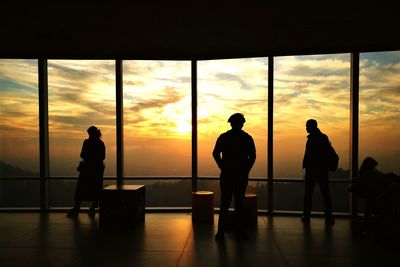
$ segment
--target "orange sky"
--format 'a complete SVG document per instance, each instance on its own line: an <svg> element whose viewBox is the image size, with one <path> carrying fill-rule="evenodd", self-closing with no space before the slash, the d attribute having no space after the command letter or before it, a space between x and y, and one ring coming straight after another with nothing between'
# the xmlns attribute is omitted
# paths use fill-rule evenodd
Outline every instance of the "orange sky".
<svg viewBox="0 0 400 267"><path fill-rule="evenodd" d="M191 176L191 92L190 61L124 61L124 99L125 171L128 176L174 175ZM350 78L350 54L291 57L275 57L274 128L274 177L300 178L302 174L301 164L306 138L305 121L310 118L318 119L321 130L329 136L340 157L340 167L348 169ZM102 131L107 148L106 175L115 176L115 100L114 61L75 61L49 60L49 117L51 169L51 175L76 175L75 169L86 130L90 125L97 125ZM267 89L268 70L267 58L198 61L198 100L199 176L218 176L218 170L210 154L218 135L230 128L226 120L234 112L243 112L247 121L243 129L252 135L256 143L258 157L251 175L257 177L266 177ZM360 160L367 155L375 157L384 171L399 172L400 144L400 113L398 105L400 101L400 52L361 54L360 71ZM0 131L0 161L38 172L38 137L37 60L4 60L0 62L0 96L2 121Z"/></svg>

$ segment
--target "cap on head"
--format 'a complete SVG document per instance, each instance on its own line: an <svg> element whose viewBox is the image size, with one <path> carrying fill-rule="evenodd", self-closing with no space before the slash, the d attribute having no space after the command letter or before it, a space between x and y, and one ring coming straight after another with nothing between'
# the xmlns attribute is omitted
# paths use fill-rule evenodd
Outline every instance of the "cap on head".
<svg viewBox="0 0 400 267"><path fill-rule="evenodd" d="M236 113L232 115L231 115L228 120L229 123L245 123L246 120L245 119L243 114L241 113Z"/></svg>
<svg viewBox="0 0 400 267"><path fill-rule="evenodd" d="M309 119L308 121L307 119L306 126L307 128L314 129L318 127L317 121L314 119Z"/></svg>

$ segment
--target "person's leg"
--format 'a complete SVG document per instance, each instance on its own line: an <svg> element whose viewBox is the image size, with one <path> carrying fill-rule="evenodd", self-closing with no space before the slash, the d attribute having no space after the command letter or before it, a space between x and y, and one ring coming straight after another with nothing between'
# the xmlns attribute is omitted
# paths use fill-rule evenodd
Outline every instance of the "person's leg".
<svg viewBox="0 0 400 267"><path fill-rule="evenodd" d="M76 200L74 205L74 209L78 210L79 211L80 210L81 202L80 200Z"/></svg>
<svg viewBox="0 0 400 267"><path fill-rule="evenodd" d="M98 200L94 200L92 203L91 208L96 209L98 206L99 201Z"/></svg>
<svg viewBox="0 0 400 267"><path fill-rule="evenodd" d="M245 215L244 208L245 210L245 196L247 185L247 181L241 181L236 184L234 191L234 194L235 208L237 232L241 238L247 238L247 231L245 223L246 220Z"/></svg>
<svg viewBox="0 0 400 267"><path fill-rule="evenodd" d="M77 217L79 214L81 203L81 201L79 200L75 200L74 205L74 207L72 209L68 211L67 216L73 218L73 217Z"/></svg>
<svg viewBox="0 0 400 267"><path fill-rule="evenodd" d="M332 202L330 194L329 186L329 182L328 179L323 179L318 182L321 192L323 198L325 213L325 220L326 224L334 224L334 220L332 214Z"/></svg>
<svg viewBox="0 0 400 267"><path fill-rule="evenodd" d="M245 219L244 216L244 212L245 196L247 185L247 181L242 181L238 183L237 183L234 189L235 212L237 217L239 227L244 225L243 224Z"/></svg>
<svg viewBox="0 0 400 267"><path fill-rule="evenodd" d="M94 201L93 201L91 206L88 211L88 215L91 217L94 217L96 213L96 209L98 206L98 201L96 200Z"/></svg>
<svg viewBox="0 0 400 267"><path fill-rule="evenodd" d="M216 236L216 240L219 239L223 239L226 228L226 225L228 217L228 213L233 193L233 186L232 184L221 181L220 184L221 198L220 203L220 207L218 223L218 231Z"/></svg>
<svg viewBox="0 0 400 267"><path fill-rule="evenodd" d="M82 194L82 178L80 173L78 180L75 190L74 197L74 207L70 210L67 212L67 216L73 218L73 217L77 217L79 214L81 204Z"/></svg>
<svg viewBox="0 0 400 267"><path fill-rule="evenodd" d="M307 177L306 175L305 182L305 186L304 203L304 207L302 221L305 223L309 223L310 219L310 216L312 208L312 197L313 191L315 184L315 180L311 177Z"/></svg>

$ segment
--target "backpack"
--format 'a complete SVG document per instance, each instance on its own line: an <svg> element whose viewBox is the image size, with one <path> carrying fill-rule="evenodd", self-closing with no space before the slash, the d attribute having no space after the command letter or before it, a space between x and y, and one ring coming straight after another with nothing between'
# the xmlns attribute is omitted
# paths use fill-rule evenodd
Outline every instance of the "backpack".
<svg viewBox="0 0 400 267"><path fill-rule="evenodd" d="M338 155L333 147L329 141L329 144L327 148L327 166L329 171L336 171L338 167L339 160L339 156Z"/></svg>

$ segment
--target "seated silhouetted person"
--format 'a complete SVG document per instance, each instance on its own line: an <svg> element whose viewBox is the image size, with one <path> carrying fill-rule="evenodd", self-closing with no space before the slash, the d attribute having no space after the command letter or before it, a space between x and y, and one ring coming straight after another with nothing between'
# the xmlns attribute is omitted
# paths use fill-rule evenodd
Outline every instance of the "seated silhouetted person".
<svg viewBox="0 0 400 267"><path fill-rule="evenodd" d="M371 157L366 157L362 163L360 167L359 173L358 177L353 179L351 184L350 191L358 197L362 198L365 201L364 210L365 215L368 216L372 213L374 208L382 210L385 206L389 206L393 203L387 202L392 196L390 195L394 193L396 189L398 192L399 184L399 180L398 176L392 173L384 174L375 167L379 164L376 160Z"/></svg>
<svg viewBox="0 0 400 267"><path fill-rule="evenodd" d="M358 184L352 188L362 197L366 199L375 199L383 189L391 183L385 178L384 174L375 167L379 164L376 160L371 157L366 157L362 163L360 167L358 179L354 179L353 184Z"/></svg>
<svg viewBox="0 0 400 267"><path fill-rule="evenodd" d="M232 129L220 135L217 141L212 154L217 164L221 171L220 178L221 199L220 206L220 210L217 233L215 237L216 241L220 241L224 239L228 215L228 212L232 197L234 195L235 207L235 211L238 221L239 227L244 227L243 220L243 214L245 195L249 173L256 159L256 151L253 139L250 135L242 130L245 120L243 114L235 113L227 120L231 125ZM244 231L243 228L238 230Z"/></svg>
<svg viewBox="0 0 400 267"><path fill-rule="evenodd" d="M322 133L318 127L317 120L311 119L306 122L306 130L309 134L307 137L306 147L303 162L303 167L305 170L305 185L304 206L304 210L302 218L302 222L306 224L310 224L310 217L312 206L312 194L316 183L318 183L320 188L323 199L325 212L325 222L328 226L334 224L334 219L332 215L332 203L329 188L328 166L327 157L326 157L329 145L330 145L328 136Z"/></svg>

